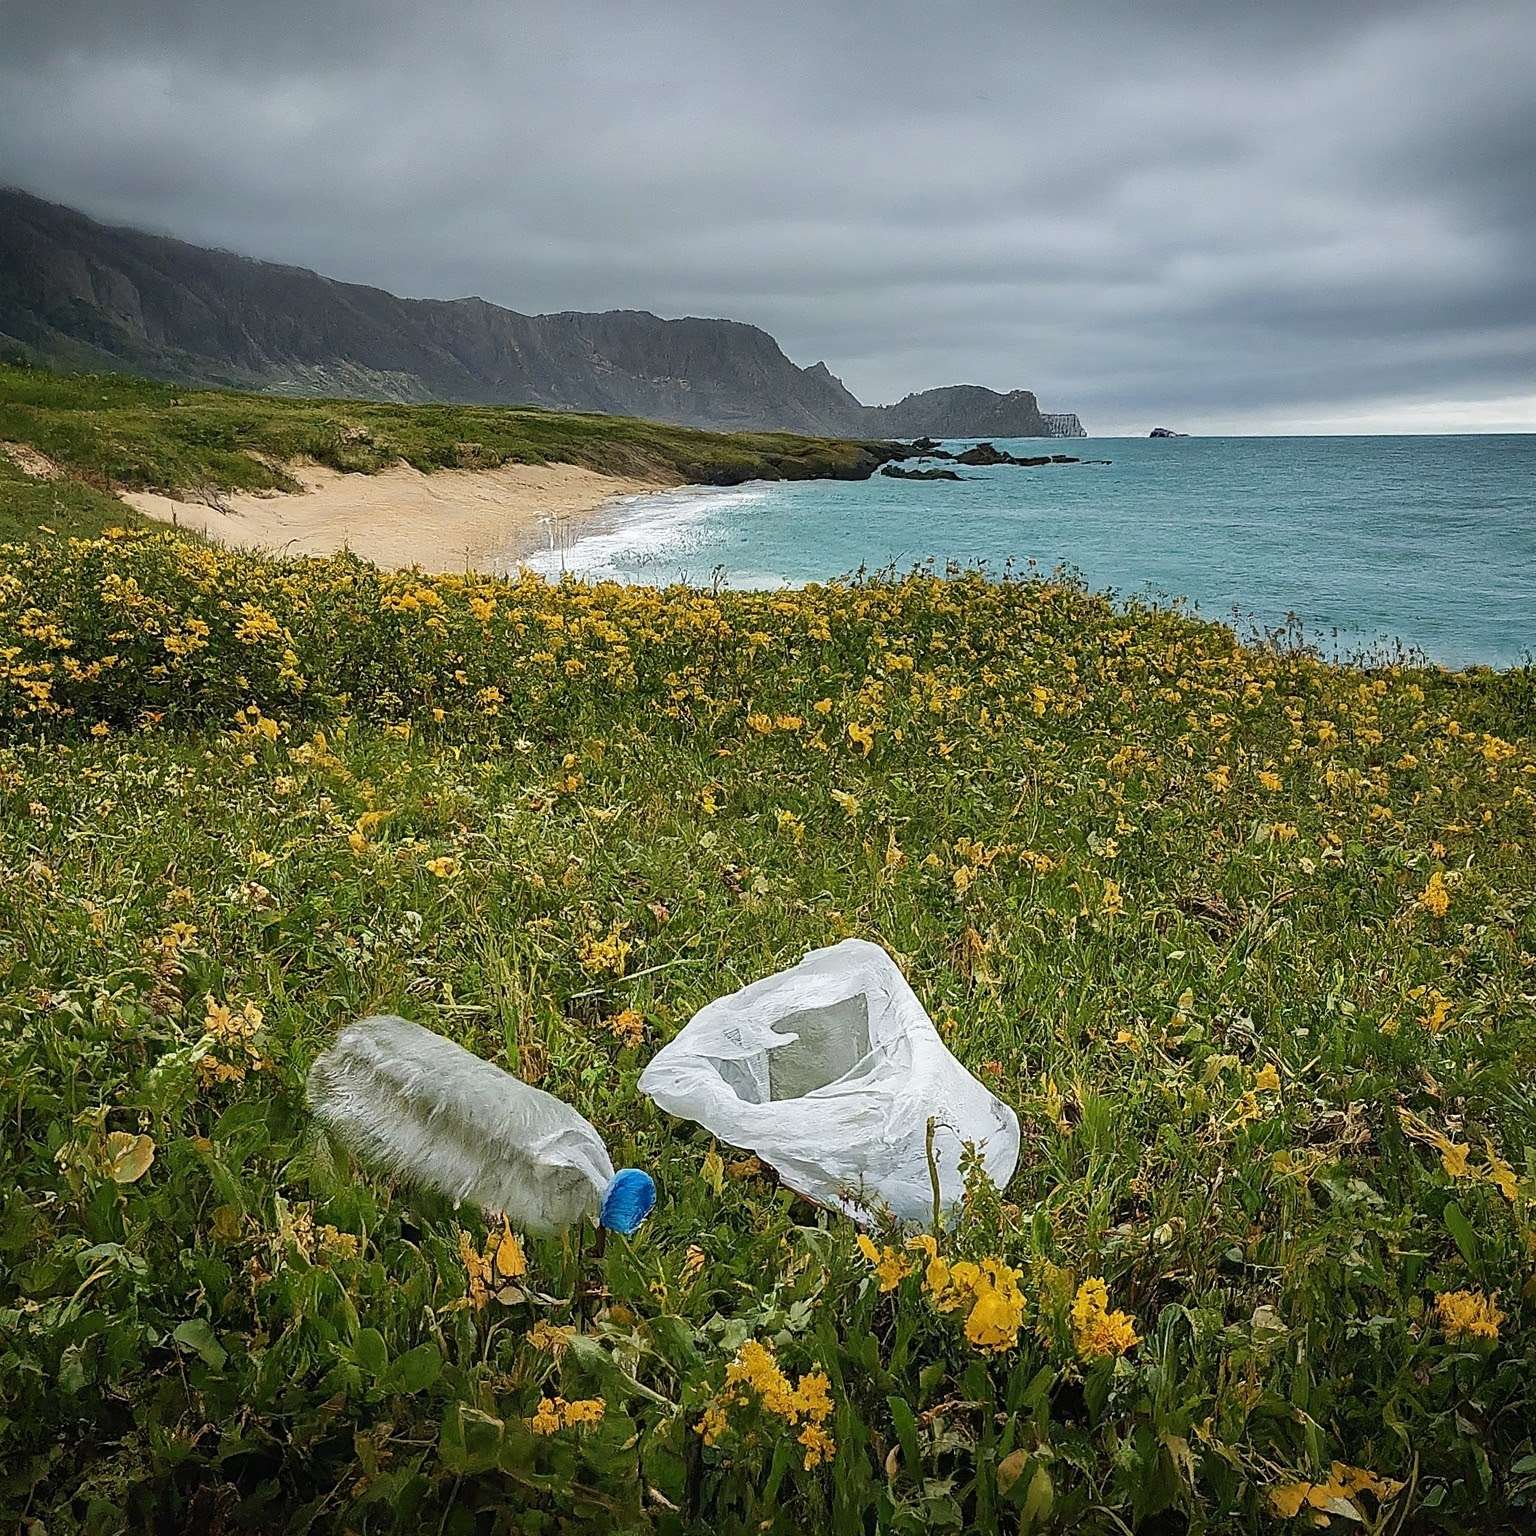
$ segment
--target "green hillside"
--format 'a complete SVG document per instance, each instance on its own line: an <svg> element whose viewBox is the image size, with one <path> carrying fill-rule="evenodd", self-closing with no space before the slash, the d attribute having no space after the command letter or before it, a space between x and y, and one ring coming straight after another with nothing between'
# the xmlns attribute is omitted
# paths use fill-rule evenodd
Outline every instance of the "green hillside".
<svg viewBox="0 0 1536 1536"><path fill-rule="evenodd" d="M571 463L603 473L685 483L734 484L750 479L865 478L893 452L889 445L775 433L717 433L620 417L509 407L391 404L189 389L124 375L61 374L19 363L0 364L0 443L20 444L45 454L73 478L106 494L118 487L196 494L212 490L297 489L285 466L302 457L347 472L372 473L402 460L425 472L449 467L488 468L507 463ZM14 474L0 481L0 528L12 532L35 515L86 533L98 530L103 505L83 493L20 496Z"/></svg>

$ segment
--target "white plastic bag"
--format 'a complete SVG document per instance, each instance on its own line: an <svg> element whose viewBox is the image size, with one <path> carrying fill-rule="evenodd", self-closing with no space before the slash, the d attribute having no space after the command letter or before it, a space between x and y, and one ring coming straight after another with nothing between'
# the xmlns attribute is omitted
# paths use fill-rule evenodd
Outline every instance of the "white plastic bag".
<svg viewBox="0 0 1536 1536"><path fill-rule="evenodd" d="M889 954L873 943L852 939L811 953L801 963L708 1004L650 1061L638 1087L667 1112L695 1121L723 1141L757 1154L791 1188L817 1203L838 1207L866 1225L889 1213L902 1220L931 1223L934 1197L926 1149L928 1120L937 1119L933 1146L943 1211L951 1212L964 1192L959 1162L966 1141L979 1146L987 1172L1000 1187L1013 1175L1019 1152L1018 1117L955 1059Z"/></svg>

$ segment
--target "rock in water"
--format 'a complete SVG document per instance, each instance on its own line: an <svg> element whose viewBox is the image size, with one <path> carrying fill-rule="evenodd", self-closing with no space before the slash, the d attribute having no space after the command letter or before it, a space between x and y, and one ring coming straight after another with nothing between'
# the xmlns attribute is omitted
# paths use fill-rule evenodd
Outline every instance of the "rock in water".
<svg viewBox="0 0 1536 1536"><path fill-rule="evenodd" d="M936 468L907 470L893 464L888 464L882 467L880 473L886 477L904 480L935 481L960 481L969 477L962 477L952 469Z"/></svg>

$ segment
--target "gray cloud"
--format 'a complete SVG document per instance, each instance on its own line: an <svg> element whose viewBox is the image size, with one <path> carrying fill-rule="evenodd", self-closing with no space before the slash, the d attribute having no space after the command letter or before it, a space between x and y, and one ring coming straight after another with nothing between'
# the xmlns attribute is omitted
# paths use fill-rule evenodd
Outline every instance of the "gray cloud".
<svg viewBox="0 0 1536 1536"><path fill-rule="evenodd" d="M114 219L419 295L478 294L523 310L634 307L745 318L768 327L799 362L825 357L861 397L875 402L945 381L1028 387L1100 430L1143 430L1154 421L1205 429L1536 425L1536 91L1536 10L1523 0L1500 3L1122 3L929 5L869 0L632 4L363 0L0 0L0 179Z"/></svg>

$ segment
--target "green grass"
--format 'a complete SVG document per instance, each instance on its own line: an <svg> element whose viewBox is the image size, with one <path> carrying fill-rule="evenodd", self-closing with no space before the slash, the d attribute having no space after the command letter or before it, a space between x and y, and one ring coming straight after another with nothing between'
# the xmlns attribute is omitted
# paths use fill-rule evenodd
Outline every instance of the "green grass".
<svg viewBox="0 0 1536 1536"><path fill-rule="evenodd" d="M34 478L24 473L0 453L0 544L56 534L85 538L99 537L109 527L145 527L149 521L117 498L79 480L67 477L53 480Z"/></svg>
<svg viewBox="0 0 1536 1536"><path fill-rule="evenodd" d="M492 467L505 463L571 463L609 474L728 485L755 478L863 477L887 455L882 445L772 433L715 433L620 417L494 406L402 405L191 389L123 375L60 374L23 365L0 363L0 439L32 446L101 491L118 487L170 491L296 489L284 466L302 457L345 471L373 473L403 459L424 472L450 467Z"/></svg>
<svg viewBox="0 0 1536 1536"><path fill-rule="evenodd" d="M266 561L160 535L9 550L0 592L0 1516L49 1531L893 1530L1275 1531L1287 1500L1312 1496L1342 1529L1472 1532L1528 1529L1536 1499L1536 1245L1536 685L1531 674L1352 669L1237 646L1226 629L1041 583L935 579L722 595L381 573L354 560ZM882 1293L848 1223L795 1201L772 1177L636 1095L642 1065L705 1001L850 933L887 945L959 1056L1020 1112L1021 1166L1001 1196L979 1187L945 1255L1000 1258L1017 1271L1027 1310L1010 1349L978 1350L913 1272ZM484 1221L356 1170L313 1134L301 1098L306 1068L342 1023L378 1008L411 1015L571 1101L662 1188L652 1221L597 1260L557 1241L530 1242L528 1282L474 1308L459 1233L481 1251ZM745 1340L767 1343L789 1378L826 1373L835 1455L809 1470L794 1427L743 1391L708 1447L699 1433ZM1097 1275L1141 1339L1121 1357L1084 1358L1064 1315L1075 1286ZM1448 1333L1436 1298L1464 1291L1497 1298L1497 1338ZM541 1399L604 1399L601 1424L534 1433ZM574 1326L577 1274L600 1293L592 1322L554 1340L536 1325ZM249 1041L221 1021L249 1003L261 1024ZM628 943L618 975L590 941Z"/></svg>

